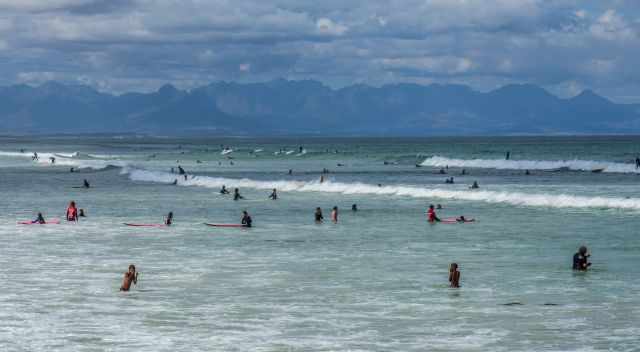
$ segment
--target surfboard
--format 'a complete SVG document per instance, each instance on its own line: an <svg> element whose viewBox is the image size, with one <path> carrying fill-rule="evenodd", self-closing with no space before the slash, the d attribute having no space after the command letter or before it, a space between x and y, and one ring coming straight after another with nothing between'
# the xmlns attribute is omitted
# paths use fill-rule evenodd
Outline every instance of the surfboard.
<svg viewBox="0 0 640 352"><path fill-rule="evenodd" d="M246 227L241 224L224 224L208 223L204 223L205 225L213 227L226 227L235 228L239 228Z"/></svg>
<svg viewBox="0 0 640 352"><path fill-rule="evenodd" d="M459 221L455 218L445 218L440 220L440 222L445 224L464 223L471 223L477 221L474 219L465 219L465 221Z"/></svg>
<svg viewBox="0 0 640 352"><path fill-rule="evenodd" d="M125 223L123 224L127 226L138 227L167 227L167 225L165 224L145 224L129 223Z"/></svg>
<svg viewBox="0 0 640 352"><path fill-rule="evenodd" d="M42 224L40 223L34 223L31 221L21 221L17 222L17 224L24 225L39 225L56 224L60 224L60 220L56 219L52 219Z"/></svg>

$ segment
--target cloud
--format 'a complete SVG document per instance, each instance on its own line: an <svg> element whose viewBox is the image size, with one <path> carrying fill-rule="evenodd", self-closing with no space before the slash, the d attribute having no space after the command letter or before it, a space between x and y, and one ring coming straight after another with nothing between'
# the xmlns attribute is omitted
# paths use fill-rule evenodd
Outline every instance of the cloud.
<svg viewBox="0 0 640 352"><path fill-rule="evenodd" d="M213 80L249 81L283 77L293 79L317 79L334 86L362 83L377 84L407 82L465 83L483 91L507 83L535 83L551 89L570 91L569 87L588 87L615 100L617 96L640 96L640 72L634 69L640 53L640 3L635 1L559 0L140 0L0 0L0 79L7 83L35 83L50 79L85 82L99 88L119 92L133 90L153 90L168 82L181 87L192 87Z"/></svg>

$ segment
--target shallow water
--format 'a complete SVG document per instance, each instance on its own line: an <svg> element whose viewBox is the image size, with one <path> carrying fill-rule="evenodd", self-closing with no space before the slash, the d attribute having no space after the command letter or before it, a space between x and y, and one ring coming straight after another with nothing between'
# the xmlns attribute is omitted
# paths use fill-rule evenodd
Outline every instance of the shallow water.
<svg viewBox="0 0 640 352"><path fill-rule="evenodd" d="M79 350L192 351L208 350L303 351L349 350L354 351L541 351L637 350L639 339L640 241L637 236L640 189L633 160L640 149L639 138L475 138L420 140L318 139L296 140L73 137L69 138L0 138L0 192L0 277L5 284L0 294L0 346L7 351L75 351ZM89 216L77 224L18 226L16 221L32 219L39 210L48 218L60 218L72 198ZM478 220L473 224L426 224L424 212L429 203L442 203L441 217L464 215ZM584 274L570 271L572 255L582 243L592 250L593 270ZM208 228L202 222L236 223L245 208L254 217L254 229ZM139 284L129 293L118 292L123 273L131 262L141 271ZM168 228L127 228L122 222L158 223L169 210L175 212L175 226ZM335 204L341 209L339 224L313 224L313 209L323 207L326 219ZM448 289L448 265L457 261L462 272L461 289ZM217 193L220 186L239 187L246 200L236 202ZM177 176L169 172L178 162L195 178L169 185ZM220 153L221 145L233 148L233 163ZM278 187L280 200L266 200L272 187ZM527 176L519 165L542 165ZM320 170L330 168L326 183L319 184ZM86 177L92 183L92 189L76 189ZM596 174L583 165L597 165L605 170ZM37 150L42 162L33 162L28 155ZM443 178L455 176L456 185L446 185ZM511 163L503 161L506 150L511 151ZM482 189L467 189L475 179ZM55 166L46 162L50 155L57 157ZM348 209L356 202L360 210L354 214ZM447 176L437 173L448 164ZM307 153L297 156L301 143ZM285 148L293 153L273 154Z"/></svg>

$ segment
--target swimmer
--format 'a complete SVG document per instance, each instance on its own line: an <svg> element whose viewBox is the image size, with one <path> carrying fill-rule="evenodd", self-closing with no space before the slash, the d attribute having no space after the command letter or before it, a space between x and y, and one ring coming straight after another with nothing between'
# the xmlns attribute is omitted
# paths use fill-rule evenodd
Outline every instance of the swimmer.
<svg viewBox="0 0 640 352"><path fill-rule="evenodd" d="M250 215L249 215L247 211L243 211L243 216L241 222L242 226L245 227L252 227L252 219Z"/></svg>
<svg viewBox="0 0 640 352"><path fill-rule="evenodd" d="M322 211L320 207L317 207L314 215L315 217L315 222L318 223L322 223L324 218L323 217Z"/></svg>
<svg viewBox="0 0 640 352"><path fill-rule="evenodd" d="M589 263L588 261L589 256L590 258L590 254L589 254L586 246L581 246L578 251L578 252L574 254L573 261L573 270L584 271L586 271L591 265L590 261Z"/></svg>
<svg viewBox="0 0 640 352"><path fill-rule="evenodd" d="M241 196L239 192L239 190L240 189L236 188L234 190L234 201L240 200L245 198Z"/></svg>
<svg viewBox="0 0 640 352"><path fill-rule="evenodd" d="M123 281L121 287L120 286L120 291L129 291L132 283L135 285L137 284L138 274L136 271L135 265L131 264L130 266L129 264L128 270L124 275Z"/></svg>
<svg viewBox="0 0 640 352"><path fill-rule="evenodd" d="M354 212L357 212L358 211L357 204L352 204L351 210Z"/></svg>
<svg viewBox="0 0 640 352"><path fill-rule="evenodd" d="M88 189L89 187L90 189L90 185L88 181L88 180L84 179L83 182L83 187Z"/></svg>
<svg viewBox="0 0 640 352"><path fill-rule="evenodd" d="M441 204L437 204L436 207L436 209L443 209L442 205Z"/></svg>
<svg viewBox="0 0 640 352"><path fill-rule="evenodd" d="M432 223L435 222L439 222L441 221L437 216L433 205L429 205L429 208L427 212L428 222Z"/></svg>
<svg viewBox="0 0 640 352"><path fill-rule="evenodd" d="M56 158L52 156L52 157L49 158L51 163L51 164L55 164L55 162Z"/></svg>
<svg viewBox="0 0 640 352"><path fill-rule="evenodd" d="M453 288L458 288L460 287L459 282L461 274L458 270L458 264L456 263L451 263L450 266L449 273L449 277L450 287Z"/></svg>
<svg viewBox="0 0 640 352"><path fill-rule="evenodd" d="M478 181L474 181L472 185L471 187L470 185L470 189L478 189L479 187L478 183L476 182Z"/></svg>
<svg viewBox="0 0 640 352"><path fill-rule="evenodd" d="M277 190L275 188L271 191L273 192L269 195L269 197L271 200L276 200L278 199Z"/></svg>
<svg viewBox="0 0 640 352"><path fill-rule="evenodd" d="M84 210L85 209L79 209L79 215L77 216L82 217L86 217Z"/></svg>
<svg viewBox="0 0 640 352"><path fill-rule="evenodd" d="M337 223L338 221L338 207L336 206L334 206L331 213L331 220L334 222L332 223Z"/></svg>
<svg viewBox="0 0 640 352"><path fill-rule="evenodd" d="M187 174L186 173L185 171L179 164L178 169L178 173L181 175Z"/></svg>
<svg viewBox="0 0 640 352"><path fill-rule="evenodd" d="M173 221L173 212L169 212L165 218L164 220L164 224L167 226L171 226Z"/></svg>
<svg viewBox="0 0 640 352"><path fill-rule="evenodd" d="M172 182L172 185L177 185L178 184L178 180L177 179L173 179L175 180Z"/></svg>
<svg viewBox="0 0 640 352"><path fill-rule="evenodd" d="M229 191L227 190L225 185L222 185L222 188L220 190L220 194L229 194Z"/></svg>

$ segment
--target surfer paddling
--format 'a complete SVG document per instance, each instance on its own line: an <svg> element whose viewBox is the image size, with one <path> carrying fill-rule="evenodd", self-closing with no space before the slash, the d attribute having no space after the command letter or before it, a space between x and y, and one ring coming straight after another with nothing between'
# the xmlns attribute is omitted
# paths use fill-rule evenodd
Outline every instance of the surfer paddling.
<svg viewBox="0 0 640 352"><path fill-rule="evenodd" d="M128 270L124 275L123 281L121 287L120 286L120 291L129 291L132 283L135 285L137 284L138 274L136 271L135 265L131 264L130 266L129 264Z"/></svg>

